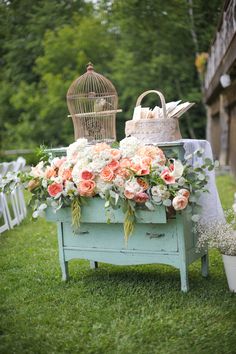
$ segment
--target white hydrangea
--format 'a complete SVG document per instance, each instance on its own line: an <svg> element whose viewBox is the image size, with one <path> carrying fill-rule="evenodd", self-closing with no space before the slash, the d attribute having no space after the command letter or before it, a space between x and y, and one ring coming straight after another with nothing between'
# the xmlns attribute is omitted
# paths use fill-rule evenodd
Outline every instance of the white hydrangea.
<svg viewBox="0 0 236 354"><path fill-rule="evenodd" d="M124 185L125 190L131 193L138 194L136 193L140 193L144 190L143 189L137 182L136 179L133 179L125 182L125 187Z"/></svg>
<svg viewBox="0 0 236 354"><path fill-rule="evenodd" d="M65 185L64 190L62 193L64 196L73 195L78 195L78 191L73 182L71 181L67 181L69 180L65 181Z"/></svg>
<svg viewBox="0 0 236 354"><path fill-rule="evenodd" d="M151 192L153 197L153 200L156 202L160 202L169 198L170 197L170 193L167 189L167 186L163 185L157 185L159 186L154 186L151 188Z"/></svg>
<svg viewBox="0 0 236 354"><path fill-rule="evenodd" d="M98 194L102 197L104 197L105 193L112 188L112 183L103 181L102 179L98 178L96 181L96 190Z"/></svg>
<svg viewBox="0 0 236 354"><path fill-rule="evenodd" d="M43 166L44 168L44 162L42 161L38 163L35 167L31 167L31 172L29 174L30 176L35 177L35 178L40 177L42 178L44 175Z"/></svg>
<svg viewBox="0 0 236 354"><path fill-rule="evenodd" d="M141 143L137 138L133 137L128 137L120 141L120 149L123 157L125 157L129 158L133 157L137 150L141 145Z"/></svg>
<svg viewBox="0 0 236 354"><path fill-rule="evenodd" d="M75 163L78 156L79 155L84 151L88 143L87 139L83 138L82 138L80 139L79 139L75 142L69 145L69 146L66 151L68 160L74 163Z"/></svg>
<svg viewBox="0 0 236 354"><path fill-rule="evenodd" d="M87 169L95 173L100 173L103 168L107 165L107 161L102 159L98 159L100 158L96 159L91 162L87 165Z"/></svg>

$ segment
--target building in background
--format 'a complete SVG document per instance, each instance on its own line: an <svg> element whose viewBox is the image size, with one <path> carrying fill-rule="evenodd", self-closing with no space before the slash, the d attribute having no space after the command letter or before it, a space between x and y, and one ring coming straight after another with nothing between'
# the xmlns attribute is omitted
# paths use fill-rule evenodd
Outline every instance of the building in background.
<svg viewBox="0 0 236 354"><path fill-rule="evenodd" d="M214 157L220 161L221 166L229 166L232 172L236 177L236 0L227 0L224 5L218 27L210 49L208 61L205 75L204 90L205 101L207 106L207 140L209 140L212 146Z"/></svg>

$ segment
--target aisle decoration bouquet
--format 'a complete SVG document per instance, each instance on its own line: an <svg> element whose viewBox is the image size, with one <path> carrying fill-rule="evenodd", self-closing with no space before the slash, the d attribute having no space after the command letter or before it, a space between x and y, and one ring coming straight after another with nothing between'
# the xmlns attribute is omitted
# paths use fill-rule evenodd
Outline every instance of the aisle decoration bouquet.
<svg viewBox="0 0 236 354"><path fill-rule="evenodd" d="M141 143L134 137L127 137L120 142L119 147L114 148L104 143L99 143L95 145L89 145L86 139L79 139L68 147L66 156L46 159L39 162L28 174L23 177L28 189L32 193L31 204L34 208L33 217L37 217L43 214L45 208L51 206L56 210L62 207L71 206L73 223L77 228L79 226L82 203L88 198L100 197L104 199L105 209L122 207L124 214L124 233L126 241L133 231L135 223L135 213L138 208L146 208L153 211L156 205L164 205L168 211L179 211L185 209L192 211L192 207L197 205L197 201L202 192L207 192L206 186L208 177L205 173L206 169L213 169L212 160L206 159L203 166L195 168L186 161L183 163L178 159L167 157L161 149L153 145L145 145ZM191 217L195 222L200 217L196 214ZM195 154L202 154L199 150Z"/></svg>

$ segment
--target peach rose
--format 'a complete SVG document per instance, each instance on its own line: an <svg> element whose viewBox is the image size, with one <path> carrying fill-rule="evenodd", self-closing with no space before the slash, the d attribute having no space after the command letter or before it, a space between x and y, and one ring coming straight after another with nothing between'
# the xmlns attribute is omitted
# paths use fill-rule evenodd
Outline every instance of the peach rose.
<svg viewBox="0 0 236 354"><path fill-rule="evenodd" d="M121 153L119 149L111 149L110 152L114 160L119 160L121 156Z"/></svg>
<svg viewBox="0 0 236 354"><path fill-rule="evenodd" d="M105 166L102 170L100 174L101 179L105 181L112 181L115 176L114 177L114 173L112 169L107 166Z"/></svg>
<svg viewBox="0 0 236 354"><path fill-rule="evenodd" d="M108 144L104 143L99 143L94 146L94 151L97 153L99 153L104 150L109 149L110 151L110 146Z"/></svg>
<svg viewBox="0 0 236 354"><path fill-rule="evenodd" d="M117 170L120 164L119 163L117 160L112 160L107 166L112 170L114 171Z"/></svg>
<svg viewBox="0 0 236 354"><path fill-rule="evenodd" d="M95 176L94 175L92 172L86 169L83 169L80 174L80 178L83 180L93 180Z"/></svg>
<svg viewBox="0 0 236 354"><path fill-rule="evenodd" d="M59 183L54 182L50 185L49 185L47 189L50 196L56 198L58 198L60 196L63 189L63 185Z"/></svg>
<svg viewBox="0 0 236 354"><path fill-rule="evenodd" d="M190 195L190 192L186 189L182 188L184 189L180 189L177 193L177 195L181 195L188 199Z"/></svg>
<svg viewBox="0 0 236 354"><path fill-rule="evenodd" d="M130 170L127 168L118 168L116 171L116 175L117 175L125 179L128 179L131 175L132 174Z"/></svg>
<svg viewBox="0 0 236 354"><path fill-rule="evenodd" d="M149 198L147 194L143 192L139 192L141 193L136 194L134 198L135 202L138 203L142 204L146 202Z"/></svg>
<svg viewBox="0 0 236 354"><path fill-rule="evenodd" d="M182 196L177 196L173 199L172 204L174 209L178 211L178 210L182 210L185 209L188 203L188 199L186 197Z"/></svg>
<svg viewBox="0 0 236 354"><path fill-rule="evenodd" d="M130 168L132 163L131 162L128 158L124 158L120 160L120 168Z"/></svg>
<svg viewBox="0 0 236 354"><path fill-rule="evenodd" d="M46 171L45 169L44 177L48 179L52 178L50 177L55 177L56 175L56 171L51 166L47 166Z"/></svg>
<svg viewBox="0 0 236 354"><path fill-rule="evenodd" d="M142 158L141 162L141 166L144 168L149 168L151 164L152 160L151 158L147 156L147 157Z"/></svg>
<svg viewBox="0 0 236 354"><path fill-rule="evenodd" d="M94 195L95 193L95 189L96 185L94 181L92 180L84 180L80 182L79 181L78 187L78 191L81 196L90 197Z"/></svg>
<svg viewBox="0 0 236 354"><path fill-rule="evenodd" d="M164 180L166 184L174 184L175 182L175 178L172 174L170 170L167 168L163 168L165 169L161 172L160 177Z"/></svg>
<svg viewBox="0 0 236 354"><path fill-rule="evenodd" d="M135 194L127 190L126 191L125 189L124 194L127 199L134 199L135 195Z"/></svg>
<svg viewBox="0 0 236 354"><path fill-rule="evenodd" d="M64 181L68 180L72 180L72 170L70 169L66 169L62 172L62 176L61 176L63 180Z"/></svg>

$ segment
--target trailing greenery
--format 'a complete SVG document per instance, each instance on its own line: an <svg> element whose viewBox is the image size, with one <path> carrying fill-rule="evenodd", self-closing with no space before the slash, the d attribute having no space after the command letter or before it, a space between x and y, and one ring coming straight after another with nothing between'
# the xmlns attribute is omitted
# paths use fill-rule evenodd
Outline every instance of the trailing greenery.
<svg viewBox="0 0 236 354"><path fill-rule="evenodd" d="M180 279L178 270L168 266L156 265L134 266L115 266L103 264L95 271L89 268L89 261L75 260L69 263L71 279L68 283L62 282L58 256L56 226L42 219L36 223L31 223L28 218L18 227L1 235L0 259L1 285L0 293L1 333L0 352L6 354L57 353L71 353L148 354L152 353L165 354L207 354L234 354L236 344L235 331L236 321L235 314L236 296L229 292L221 258L218 252L210 252L210 278L201 278L199 261L189 267L190 291L186 294L180 292ZM220 198L226 194L231 204L232 192L236 192L236 186L229 193L228 184L228 175L217 178L221 181Z"/></svg>
<svg viewBox="0 0 236 354"><path fill-rule="evenodd" d="M127 201L124 201L125 205L124 209L125 213L124 220L124 239L127 247L129 237L131 236L134 230L135 226L135 203L129 200L125 200Z"/></svg>
<svg viewBox="0 0 236 354"><path fill-rule="evenodd" d="M80 226L81 212L81 208L80 201L79 197L75 199L74 198L71 204L72 216L72 224L77 230Z"/></svg>

